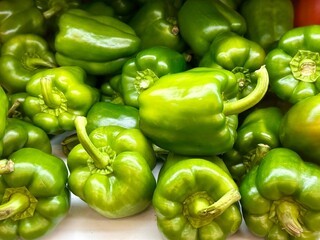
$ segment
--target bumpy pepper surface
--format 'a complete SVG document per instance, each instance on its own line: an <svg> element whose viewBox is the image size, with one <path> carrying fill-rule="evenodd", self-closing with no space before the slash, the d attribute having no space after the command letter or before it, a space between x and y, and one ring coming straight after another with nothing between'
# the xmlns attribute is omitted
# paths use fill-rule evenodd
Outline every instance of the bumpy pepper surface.
<svg viewBox="0 0 320 240"><path fill-rule="evenodd" d="M236 138L236 130L238 126L238 121L237 114L250 108L256 104L262 99L268 88L268 74L265 68L263 67L256 71L257 81L257 86L250 94L243 98L238 99L239 90L237 81L235 75L230 71L224 69L206 68L197 67L190 70L179 73L166 75L162 77L157 81L151 87L140 94L139 99L140 128L143 132L153 143L162 148L172 152L184 155L214 155L223 153L231 149Z"/></svg>
<svg viewBox="0 0 320 240"><path fill-rule="evenodd" d="M294 14L293 4L291 0L245 0L240 6L239 10L240 14L244 17L247 24L247 31L244 36L249 39L256 42L264 48L267 52L271 50L275 47L278 41L282 35L293 28Z"/></svg>
<svg viewBox="0 0 320 240"><path fill-rule="evenodd" d="M34 148L23 148L10 155L8 159L1 160L1 165L0 188L1 195L0 216L0 239L6 240L23 239L34 239L42 237L52 230L64 219L70 208L70 193L66 186L68 175L68 171L64 162L59 158Z"/></svg>
<svg viewBox="0 0 320 240"><path fill-rule="evenodd" d="M26 91L28 94L22 104L23 111L31 120L35 125L43 129L49 134L57 134L63 131L74 130L74 118L79 115L83 116L86 115L91 106L99 100L99 94L98 90L84 83L86 76L85 71L79 67L75 66L65 66L44 70L32 76L26 86Z"/></svg>
<svg viewBox="0 0 320 240"><path fill-rule="evenodd" d="M253 73L257 70L264 65L265 57L266 55L264 49L260 45L253 41L247 39L235 33L231 32L222 32L215 37L210 46L209 50L203 57L199 62L199 66L202 67L223 68L233 72L236 77L240 87L241 97L243 97L247 95L254 89L256 84L256 80Z"/></svg>
<svg viewBox="0 0 320 240"><path fill-rule="evenodd" d="M133 58L127 61L124 65L122 69L121 78L121 91L125 104L135 107L139 108L138 98L141 92L150 87L161 77L167 74L178 73L186 70L187 66L186 61L183 55L176 51L170 48L161 46L156 46L154 47L148 48L141 51Z"/></svg>
<svg viewBox="0 0 320 240"><path fill-rule="evenodd" d="M271 106L273 107L269 107L253 109L245 118L237 130L237 138L232 149L221 156L228 168L232 176L238 184L241 181L245 174L249 172L255 165L259 164L260 160L267 152L273 148L280 147L280 136L279 138L280 126L284 115L280 108Z"/></svg>
<svg viewBox="0 0 320 240"><path fill-rule="evenodd" d="M55 60L54 54L49 48L48 44L46 40L40 36L33 34L20 34L11 38L3 44L1 48L0 67L0 83L9 93L24 92L27 83L34 74L44 69L49 68L53 68L57 66Z"/></svg>
<svg viewBox="0 0 320 240"><path fill-rule="evenodd" d="M80 143L72 149L67 158L67 162L70 173L68 182L70 190L77 196L87 203L91 208L103 216L112 219L132 216L145 210L151 203L153 192L156 186L156 181L151 170L155 163L151 163L153 150L149 144L145 145L144 135L132 132L139 132L139 129L124 129L120 127L114 126L101 127L96 129L88 136L85 129L86 121L86 117L78 116L75 120L75 124L77 129L77 133Z"/></svg>
<svg viewBox="0 0 320 240"><path fill-rule="evenodd" d="M255 235L270 240L300 239L313 240L319 239L320 235L320 206L319 204L320 198L318 190L320 186L320 166L305 161L295 152L286 148L274 148L267 153L258 166L252 169L245 177L240 186L241 200L241 204L243 211L243 215L247 228Z"/></svg>
<svg viewBox="0 0 320 240"><path fill-rule="evenodd" d="M224 171L217 165L207 160L195 158L182 160L172 166L162 175L157 184L153 197L153 206L155 210L157 218L157 224L159 229L166 239L213 240L224 239L236 232L239 228L242 221L242 216L238 202L240 198L240 194L237 186L229 174Z"/></svg>
<svg viewBox="0 0 320 240"><path fill-rule="evenodd" d="M197 57L202 57L209 49L210 45L218 33L229 31L242 35L246 32L246 23L243 17L235 10L226 5L219 0L187 0L180 9L178 15L178 21L180 29L180 32L182 36Z"/></svg>
<svg viewBox="0 0 320 240"><path fill-rule="evenodd" d="M298 27L286 32L279 41L277 47L268 53L266 57L266 67L269 73L270 81L270 89L281 99L290 103L294 104L305 98L316 95L320 92L320 53L320 41L319 37L320 29L320 25L311 25L313 26Z"/></svg>
<svg viewBox="0 0 320 240"><path fill-rule="evenodd" d="M320 95L310 97L300 101L292 106L285 114L281 123L279 134L280 141L283 146L292 149L298 153L303 159L307 161L311 161L317 164L320 164L320 151L318 143L320 142Z"/></svg>
<svg viewBox="0 0 320 240"><path fill-rule="evenodd" d="M54 44L56 51L56 61L60 66L73 65L79 66L86 70L87 73L95 75L113 74L121 70L122 65L139 50L141 40L130 26L116 18L108 16L95 16L81 9L70 9L62 14L59 19L57 34L55 38Z"/></svg>

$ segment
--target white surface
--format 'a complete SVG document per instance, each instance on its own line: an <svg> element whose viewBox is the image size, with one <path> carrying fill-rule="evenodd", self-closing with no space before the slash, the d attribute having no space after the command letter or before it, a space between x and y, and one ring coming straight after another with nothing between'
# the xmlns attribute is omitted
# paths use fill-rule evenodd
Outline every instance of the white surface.
<svg viewBox="0 0 320 240"><path fill-rule="evenodd" d="M120 219L108 219L99 214L87 206L86 203L81 200L76 196L72 194L71 199L71 207L69 212L65 219L50 233L45 236L42 240L61 240L59 239L68 240L72 239L83 240L100 240L104 239L117 240L159 240L163 239L158 229L157 230L156 217L152 205L145 211L137 215ZM244 223L242 223L241 227L235 235L229 237L228 240L262 240L258 238L249 233ZM64 137L66 135L61 135L54 138L52 142L53 144L53 154L65 160L65 158L61 150L60 142ZM154 175L157 176L161 165L158 165L154 170Z"/></svg>

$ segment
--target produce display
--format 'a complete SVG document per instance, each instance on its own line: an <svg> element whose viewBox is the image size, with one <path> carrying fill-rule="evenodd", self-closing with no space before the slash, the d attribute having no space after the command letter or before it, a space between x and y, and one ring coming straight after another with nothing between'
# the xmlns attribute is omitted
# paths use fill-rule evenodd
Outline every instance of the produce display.
<svg viewBox="0 0 320 240"><path fill-rule="evenodd" d="M245 239L237 236L243 225L251 238L273 240L320 240L320 234L320 39L320 5L314 0L59 0L0 0L0 240L37 239L52 236L69 215L74 199L79 199L85 206L103 219L121 224L116 220L133 219L152 208L154 218L150 219L163 239L174 240L208 240ZM63 156L53 151L58 146ZM107 232L108 228L98 229Z"/></svg>

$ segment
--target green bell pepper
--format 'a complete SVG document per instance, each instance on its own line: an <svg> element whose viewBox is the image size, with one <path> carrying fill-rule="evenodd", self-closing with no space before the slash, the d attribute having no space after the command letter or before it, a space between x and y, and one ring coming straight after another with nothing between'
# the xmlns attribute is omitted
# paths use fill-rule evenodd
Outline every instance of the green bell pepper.
<svg viewBox="0 0 320 240"><path fill-rule="evenodd" d="M0 84L0 102L2 107L0 109L0 156L2 156L4 150L3 145L3 139L5 132L5 131L7 124L7 119L9 104L9 100L4 90Z"/></svg>
<svg viewBox="0 0 320 240"><path fill-rule="evenodd" d="M170 48L162 46L157 46L149 48L140 51L135 57L127 61L124 65L122 69L120 82L121 86L122 94L125 104L131 106L139 108L138 98L141 92L153 85L159 78L167 74L182 72L186 70L187 68L186 60L182 54Z"/></svg>
<svg viewBox="0 0 320 240"><path fill-rule="evenodd" d="M262 99L268 88L268 74L264 66L255 72L257 79L257 83L256 87L250 94L243 98L239 99L238 83L234 74L228 70L222 69L197 67L183 72L163 76L148 89L142 92L139 97L140 128L147 137L151 139L155 145L172 152L184 155L212 155L221 154L231 149L236 138L236 130L238 126L238 114L252 107Z"/></svg>
<svg viewBox="0 0 320 240"><path fill-rule="evenodd" d="M262 46L267 52L271 50L276 44L282 35L293 28L294 11L292 1L290 0L245 0L239 7L239 12L244 18L247 24L247 30L244 36L249 39L256 42Z"/></svg>
<svg viewBox="0 0 320 240"><path fill-rule="evenodd" d="M319 108L320 94L310 97L300 101L292 106L285 114L281 123L279 135L280 141L283 146L291 149L295 151L306 161L311 161L320 164L320 150L318 144L320 140L320 128L319 124L320 120L320 106Z"/></svg>
<svg viewBox="0 0 320 240"><path fill-rule="evenodd" d="M233 32L222 32L215 37L210 46L209 50L202 58L199 63L199 67L210 67L223 68L233 72L236 76L241 88L242 96L243 97L247 95L254 89L256 84L255 80L252 75L254 71L258 70L264 63L266 55L264 49L260 45L237 34Z"/></svg>
<svg viewBox="0 0 320 240"><path fill-rule="evenodd" d="M2 154L2 158L6 158L12 153L22 148L35 148L43 151L49 154L52 153L52 147L49 136L47 134L44 130L30 123L20 119L16 118L7 118L7 125L3 139L3 143L4 149Z"/></svg>
<svg viewBox="0 0 320 240"><path fill-rule="evenodd" d="M156 46L165 46L177 51L181 52L186 49L186 44L180 33L178 20L178 11L179 9L174 6L174 1L168 0L161 0L157 1L152 1L148 2L141 6L128 23L135 31L141 39L141 49L144 49Z"/></svg>
<svg viewBox="0 0 320 240"><path fill-rule="evenodd" d="M43 36L46 31L46 27L45 20L41 12L37 8L33 0L24 0L22 3L21 0L2 0L0 3L0 44L5 42L12 37L19 34L23 34L30 33L37 34Z"/></svg>
<svg viewBox="0 0 320 240"><path fill-rule="evenodd" d="M281 145L279 135L281 122L283 118L283 113L280 108L273 106L269 107L253 109L245 118L237 130L237 137L233 147L230 151L228 151L221 156L235 181L239 184L245 175L256 165L258 165L261 159L268 151Z"/></svg>
<svg viewBox="0 0 320 240"><path fill-rule="evenodd" d="M181 35L194 53L195 57L201 57L208 52L210 45L218 33L229 31L242 35L246 32L246 23L243 17L235 10L229 7L220 1L218 0L187 0L180 9L178 15L178 21Z"/></svg>
<svg viewBox="0 0 320 240"><path fill-rule="evenodd" d="M91 133L95 129L102 126L107 126L112 125L119 126L125 128L139 128L139 111L135 108L131 106L126 105L122 105L109 102L98 102L93 104L86 115L87 119L87 126L86 128L88 133Z"/></svg>
<svg viewBox="0 0 320 240"><path fill-rule="evenodd" d="M144 137L141 133L137 135L138 129L126 129L116 126L101 127L96 129L88 136L86 132L86 118L82 116L78 116L75 120L76 129L80 144L74 147L69 154L67 159L67 163L70 173L68 182L70 190L81 199L88 204L88 206L103 216L109 218L119 218L128 217L139 213L145 210L151 203L153 192L157 184L147 160L153 149L149 149L150 145L145 145Z"/></svg>
<svg viewBox="0 0 320 240"><path fill-rule="evenodd" d="M242 220L242 216L238 202L241 197L236 184L229 174L213 163L204 159L192 158L190 159L182 160L175 164L166 171L159 180L155 189L152 202L156 215L158 228L166 239L174 240L178 239L201 240L205 239L209 240L225 239L236 232L240 227Z"/></svg>
<svg viewBox="0 0 320 240"><path fill-rule="evenodd" d="M20 34L11 38L3 44L1 48L0 65L0 83L9 93L24 92L27 83L34 74L44 69L56 67L56 64L54 54L49 48L48 44L46 40L40 36L33 34Z"/></svg>
<svg viewBox="0 0 320 240"><path fill-rule="evenodd" d="M23 148L10 155L8 159L1 160L0 193L1 198L0 213L0 239L6 240L23 239L36 239L45 235L50 231L54 230L57 225L65 218L70 208L70 192L66 186L68 175L68 171L64 161L57 157L34 148Z"/></svg>
<svg viewBox="0 0 320 240"><path fill-rule="evenodd" d="M295 152L286 148L274 148L267 153L258 166L251 170L245 177L239 188L241 195L241 204L246 225L251 233L257 236L272 240L300 239L313 240L319 239L320 233L320 226L319 222L320 216L320 207L319 203L320 199L319 193L320 181L320 166L305 161Z"/></svg>
<svg viewBox="0 0 320 240"><path fill-rule="evenodd" d="M266 66L269 73L270 81L270 89L281 99L290 103L294 104L305 98L316 95L320 92L320 57L319 53L320 49L320 40L318 36L320 33L320 25L313 25L291 29L284 34L278 42L278 46L267 54L266 59Z"/></svg>
<svg viewBox="0 0 320 240"><path fill-rule="evenodd" d="M117 104L124 104L124 100L122 95L121 82L121 74L116 74L118 75L113 76L110 78L108 78L104 79L99 87L100 93L100 101L103 102L109 102Z"/></svg>
<svg viewBox="0 0 320 240"><path fill-rule="evenodd" d="M57 134L64 131L75 130L74 121L75 117L80 115L82 116L86 115L91 106L99 100L99 94L98 90L84 83L86 77L86 73L82 68L75 66L65 66L44 70L33 75L26 85L26 91L28 95L22 104L23 111L31 120L35 125L41 128L49 134Z"/></svg>
<svg viewBox="0 0 320 240"><path fill-rule="evenodd" d="M99 75L114 74L121 70L122 65L139 50L141 40L136 34L134 30L127 24L113 17L107 16L95 16L81 9L70 9L62 14L59 19L58 26L58 30L54 40L54 44L56 51L56 61L60 66L71 65L81 66L87 73L94 75Z"/></svg>

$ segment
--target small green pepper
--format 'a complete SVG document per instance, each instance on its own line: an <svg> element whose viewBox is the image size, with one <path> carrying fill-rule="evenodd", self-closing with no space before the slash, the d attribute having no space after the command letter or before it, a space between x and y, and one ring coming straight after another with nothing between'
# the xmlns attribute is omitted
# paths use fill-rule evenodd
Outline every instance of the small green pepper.
<svg viewBox="0 0 320 240"><path fill-rule="evenodd" d="M32 123L46 131L49 134L57 134L63 131L74 130L74 122L75 116L82 115L82 116L86 115L91 106L99 100L99 94L98 90L84 83L86 77L86 73L82 68L75 66L65 66L44 70L33 75L26 85L26 91L28 95L22 104L22 107L25 114L31 119Z"/></svg>
<svg viewBox="0 0 320 240"><path fill-rule="evenodd" d="M305 98L316 95L320 92L320 41L319 37L320 31L320 25L310 25L312 26L298 27L286 32L280 39L276 48L271 51L267 54L265 62L270 78L270 90L274 92L279 98L290 103L294 104Z"/></svg>
<svg viewBox="0 0 320 240"><path fill-rule="evenodd" d="M139 124L140 128L147 137L151 139L155 145L172 152L184 155L212 155L221 154L231 149L236 138L236 130L238 126L238 114L252 107L262 99L268 88L268 74L264 66L255 72L257 81L256 88L246 97L239 99L238 96L239 92L238 85L235 75L230 71L223 69L197 67L183 72L163 76L149 88L141 93L139 97L139 111L140 119Z"/></svg>
<svg viewBox="0 0 320 240"><path fill-rule="evenodd" d="M34 148L23 148L9 155L8 159L1 160L0 191L1 200L0 211L0 239L6 240L25 239L38 239L54 229L66 216L70 208L70 193L67 187L68 171L66 165L62 159Z"/></svg>
<svg viewBox="0 0 320 240"><path fill-rule="evenodd" d="M40 36L33 34L20 34L11 38L3 44L1 49L0 64L0 83L9 93L24 92L27 83L34 74L44 69L57 67L55 60L54 54L49 48L48 44L46 40Z"/></svg>
<svg viewBox="0 0 320 240"><path fill-rule="evenodd" d="M58 26L58 30L54 42L56 53L56 61L60 66L73 65L80 66L88 73L94 75L99 75L114 74L121 70L122 65L138 51L140 47L140 39L129 25L113 17L100 15L96 16L82 9L70 9L62 14L59 19Z"/></svg>
<svg viewBox="0 0 320 240"><path fill-rule="evenodd" d="M229 170L232 176L237 181L235 182L240 183L244 176L246 174L256 165L258 165L262 157L270 150L281 145L279 135L281 122L283 118L283 114L280 108L272 106L273 107L269 107L253 109L245 118L237 130L237 137L233 147L230 151L228 151L221 156Z"/></svg>
<svg viewBox="0 0 320 240"><path fill-rule="evenodd" d="M7 126L5 130L5 134L3 140L3 144L4 148L2 158L8 157L12 153L22 148L35 148L43 151L50 154L52 151L52 147L49 136L47 134L44 130L30 123L20 119L16 118L7 118Z"/></svg>
<svg viewBox="0 0 320 240"><path fill-rule="evenodd" d="M136 56L125 63L122 69L121 78L120 82L123 99L124 99L124 104L139 108L138 98L141 92L153 85L161 76L168 74L180 72L185 71L187 68L186 60L182 54L170 48L162 46L157 46L149 48L139 51Z"/></svg>
<svg viewBox="0 0 320 240"><path fill-rule="evenodd" d="M88 136L86 132L86 118L82 116L78 116L75 120L76 130L80 143L72 149L67 158L67 163L70 173L68 182L70 190L77 196L87 203L91 208L107 218L117 218L128 217L139 213L145 210L151 203L153 192L156 185L156 181L151 170L152 165L148 165L148 156L150 152L150 145L146 148L143 141L144 135L140 134L136 136L137 129L126 129L116 126L109 126L97 128ZM151 154L153 150L151 147Z"/></svg>
<svg viewBox="0 0 320 240"><path fill-rule="evenodd" d="M258 166L252 169L245 177L240 186L241 202L244 220L250 232L257 236L270 240L287 240L291 239L302 240L315 240L319 239L320 229L320 207L319 203L320 199L319 193L320 183L320 166L305 161L295 152L287 148L274 148L267 153Z"/></svg>
<svg viewBox="0 0 320 240"><path fill-rule="evenodd" d="M156 213L158 228L166 239L174 240L178 239L201 240L212 240L225 239L236 232L240 227L242 220L242 216L238 202L241 197L237 186L229 174L224 171L217 165L207 160L195 158L181 160L169 168L160 178L155 189L152 202Z"/></svg>

